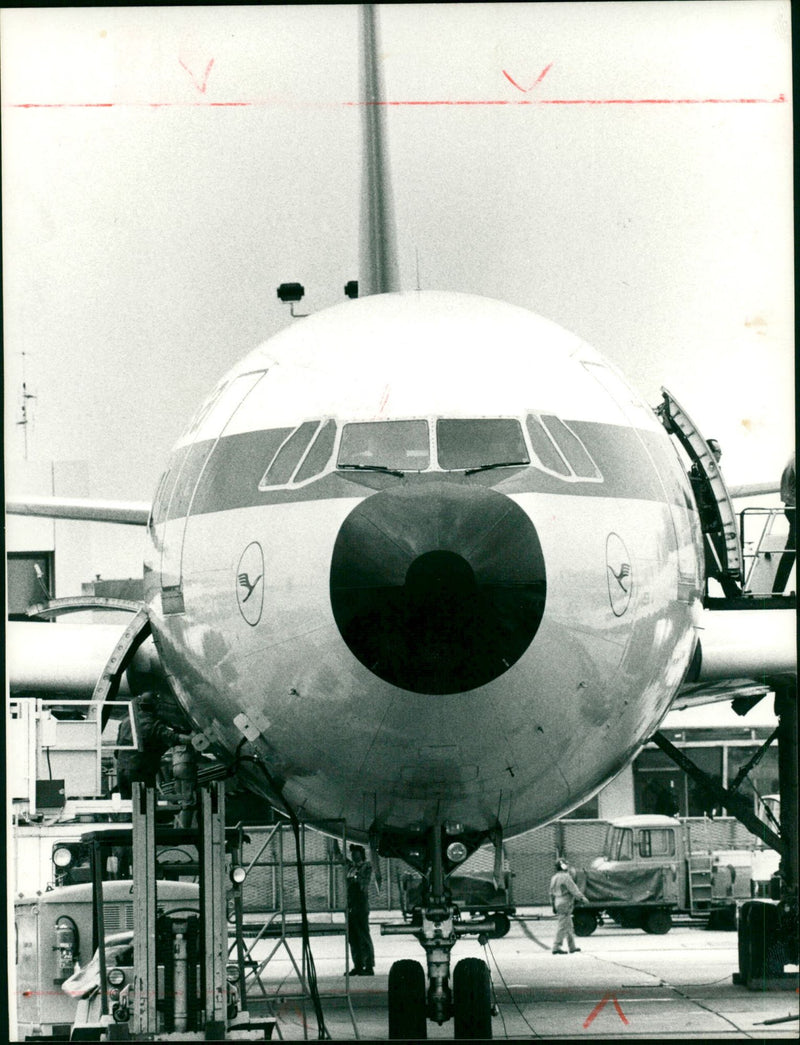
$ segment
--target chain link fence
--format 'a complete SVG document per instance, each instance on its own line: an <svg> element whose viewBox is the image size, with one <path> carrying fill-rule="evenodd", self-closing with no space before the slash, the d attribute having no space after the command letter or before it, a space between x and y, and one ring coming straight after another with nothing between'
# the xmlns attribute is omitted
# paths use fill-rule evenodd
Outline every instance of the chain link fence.
<svg viewBox="0 0 800 1045"><path fill-rule="evenodd" d="M561 856L576 868L586 868L602 851L608 822L600 820L562 820L508 840L504 846L504 869L511 873L511 900L517 907L549 905L549 884L557 857ZM277 826L248 828L245 832L251 840L244 845L244 864L249 867L243 893L245 913L283 912L289 914L300 911L294 836L288 823ZM346 905L345 870L333 854L333 837L338 838L340 850L345 851L346 839L343 822L330 825L332 838L302 825L301 848L305 869L307 907L310 912L344 912ZM697 817L684 820L689 826L692 854L719 849L750 849L760 843L736 818L727 817L711 820ZM378 862L381 884L379 888L375 872L370 900L373 910L400 911L401 905L402 879L414 873L401 860L380 858ZM490 874L494 868L494 848L488 844L477 850L459 869L459 875Z"/></svg>

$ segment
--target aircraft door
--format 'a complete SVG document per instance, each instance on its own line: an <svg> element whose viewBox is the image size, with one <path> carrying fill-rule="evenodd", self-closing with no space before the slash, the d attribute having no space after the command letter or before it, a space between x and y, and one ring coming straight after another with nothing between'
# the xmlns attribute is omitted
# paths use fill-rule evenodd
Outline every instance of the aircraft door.
<svg viewBox="0 0 800 1045"><path fill-rule="evenodd" d="M169 470L159 493L160 509L164 515L161 543L161 580L163 613L183 612L182 575L182 559L185 531L194 493L204 468L229 420L266 372L259 371L240 375L216 390L196 415L180 444L173 452Z"/></svg>

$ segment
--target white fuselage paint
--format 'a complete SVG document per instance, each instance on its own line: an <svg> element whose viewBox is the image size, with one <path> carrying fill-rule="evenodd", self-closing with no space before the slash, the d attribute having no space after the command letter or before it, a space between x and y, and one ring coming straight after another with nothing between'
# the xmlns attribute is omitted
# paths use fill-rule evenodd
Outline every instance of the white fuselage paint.
<svg viewBox="0 0 800 1045"><path fill-rule="evenodd" d="M530 828L572 809L618 772L656 728L690 664L702 585L702 547L690 489L678 457L657 419L595 351L556 326L522 309L466 295L417 293L368 297L302 320L248 356L221 382L175 449L179 468L194 446L210 448L179 513L165 522L177 475L167 476L157 497L145 576L154 637L178 697L220 754L230 753L243 737L233 721L242 711L262 734L254 746L285 784L285 795L311 819L345 817L354 836L377 827L420 827L448 817L477 830L500 825L508 835ZM547 591L542 623L526 651L499 678L464 693L414 693L378 678L353 655L340 634L330 604L331 557L339 529L355 505L389 484L416 480L380 477L378 487L327 473L287 492L254 491L249 503L200 505L194 491L221 446L265 429L293 429L302 422L491 417L524 417L531 412L594 426L618 464L614 480L601 465L602 479L545 478L537 466L483 473L470 479L509 497L527 514L538 534L546 567ZM239 565L253 543L263 555L263 601L245 609L236 601ZM615 549L624 549L631 574L618 589L610 575ZM172 612L162 587L180 590L182 612ZM270 461L248 462L254 489Z"/></svg>

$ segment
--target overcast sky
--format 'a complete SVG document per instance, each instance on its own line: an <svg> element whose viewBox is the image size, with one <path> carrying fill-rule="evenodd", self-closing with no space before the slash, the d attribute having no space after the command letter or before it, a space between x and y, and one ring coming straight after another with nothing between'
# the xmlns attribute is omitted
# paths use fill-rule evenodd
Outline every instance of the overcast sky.
<svg viewBox="0 0 800 1045"><path fill-rule="evenodd" d="M726 2L398 5L379 9L387 100L402 103L386 109L404 285L415 287L417 254L422 288L477 292L525 306L575 332L611 359L654 406L666 384L708 435L722 441L724 473L731 483L777 479L794 441L790 7L781 0ZM274 293L280 281L304 282L308 310L340 302L345 281L357 277L359 142L357 8L329 6L34 9L1 12L6 463L21 459L20 397L23 353L34 421L28 428L30 459L88 460L94 496L150 499L168 453L204 394L237 359L292 320ZM100 544L92 573L133 573Z"/></svg>

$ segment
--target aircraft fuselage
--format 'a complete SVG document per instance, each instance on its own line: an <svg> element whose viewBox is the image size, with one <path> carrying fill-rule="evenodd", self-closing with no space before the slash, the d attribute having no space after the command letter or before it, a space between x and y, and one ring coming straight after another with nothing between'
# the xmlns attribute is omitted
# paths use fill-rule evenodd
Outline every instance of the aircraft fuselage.
<svg viewBox="0 0 800 1045"><path fill-rule="evenodd" d="M619 771L653 731L681 682L693 652L703 583L700 533L688 478L659 421L596 352L561 328L517 307L465 295L414 292L370 297L302 319L248 356L221 381L174 450L155 499L145 577L154 637L177 696L219 754L229 756L242 739L239 714L261 734L254 745L297 809L310 820L343 817L355 837L373 828L407 830L450 819L478 832L500 826L507 835L528 829L576 807ZM253 772L250 785L263 790L263 780Z"/></svg>

